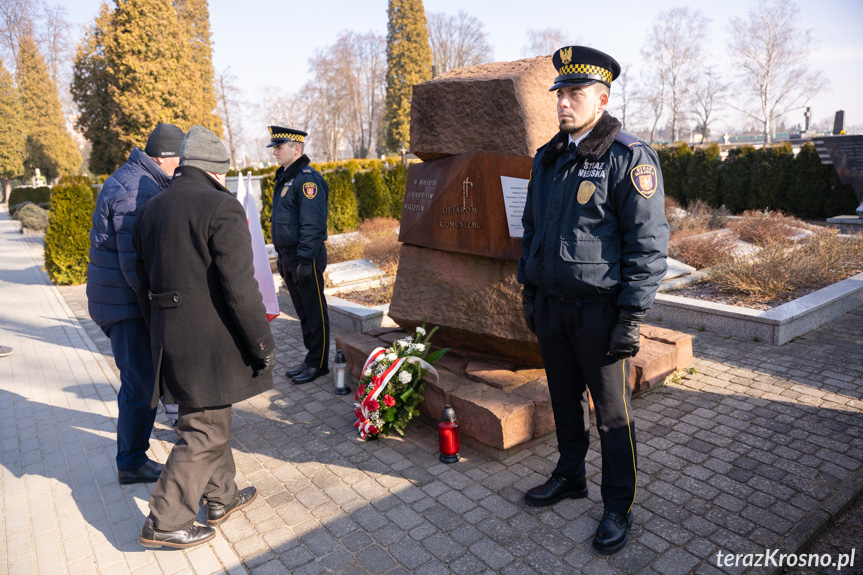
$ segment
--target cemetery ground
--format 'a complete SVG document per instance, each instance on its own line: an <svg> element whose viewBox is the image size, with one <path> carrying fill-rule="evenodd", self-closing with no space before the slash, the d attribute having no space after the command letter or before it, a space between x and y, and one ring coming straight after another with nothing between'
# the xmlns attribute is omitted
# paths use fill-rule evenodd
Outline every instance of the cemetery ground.
<svg viewBox="0 0 863 575"><path fill-rule="evenodd" d="M525 506L522 492L545 479L557 460L554 439L546 440L501 462L464 447L461 461L450 466L439 462L434 422L417 420L405 435L362 444L355 435L351 396L335 396L330 375L304 386L293 386L282 374L303 355L299 324L289 307L271 324L279 346L275 390L234 406L233 442L240 486L257 485L261 497L220 526L213 543L187 551L147 550L136 544L152 485L119 486L114 464L117 376L107 339L87 316L84 287L52 287L42 268L41 235L18 233L18 225L0 210L0 342L15 349L0 364L0 571L7 573L372 573L377 574L490 573L624 573L663 574L774 573L774 568L717 565L716 553L759 554L768 549L801 552L826 528L826 536L812 548L835 559L856 547L857 563L839 573L861 572L861 501L842 515L863 489L863 368L859 361L863 332L863 309L857 309L781 347L691 329L696 360L691 370L633 401L638 439L639 477L631 542L610 558L593 553L590 542L601 514L599 452L591 448L587 462L589 497L541 509ZM175 437L163 414L159 413L150 456L164 462ZM819 568L808 573L836 572Z"/></svg>

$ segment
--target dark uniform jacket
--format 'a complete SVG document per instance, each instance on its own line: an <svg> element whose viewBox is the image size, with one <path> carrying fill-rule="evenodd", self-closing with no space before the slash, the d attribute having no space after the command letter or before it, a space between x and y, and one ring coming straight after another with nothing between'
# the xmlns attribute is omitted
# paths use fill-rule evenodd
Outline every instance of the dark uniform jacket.
<svg viewBox="0 0 863 575"><path fill-rule="evenodd" d="M568 134L560 133L540 149L534 160L523 219L522 257L519 262L518 280L528 290L540 289L553 296L572 298L612 297L619 307L635 313L646 310L652 305L657 288L665 274L669 228L665 217L663 184L657 154L647 144L620 130L620 122L605 113L594 128L579 144L575 157L567 152Z"/></svg>
<svg viewBox="0 0 863 575"><path fill-rule="evenodd" d="M303 155L287 168L282 167L277 170L273 193L272 228L273 245L278 252L295 252L303 264L314 260L327 238L328 187L321 174L309 166L310 161L308 157Z"/></svg>
<svg viewBox="0 0 863 575"><path fill-rule="evenodd" d="M170 183L170 177L148 156L140 149L134 148L125 164L113 173L104 183L99 193L92 219L86 289L90 316L99 326L106 326L123 321L142 317L136 294L138 282L135 270L135 253L132 243L132 236L137 210L150 199L164 190Z"/></svg>
<svg viewBox="0 0 863 575"><path fill-rule="evenodd" d="M178 168L171 186L140 209L134 231L134 244L137 251L136 267L139 279L138 299L150 328L152 350L157 382L152 402L154 408L161 393L166 402L194 408L228 406L273 388L272 373L253 378L255 360L264 358L273 351L274 342L254 273L250 233L243 208L230 192L199 168L185 166Z"/></svg>

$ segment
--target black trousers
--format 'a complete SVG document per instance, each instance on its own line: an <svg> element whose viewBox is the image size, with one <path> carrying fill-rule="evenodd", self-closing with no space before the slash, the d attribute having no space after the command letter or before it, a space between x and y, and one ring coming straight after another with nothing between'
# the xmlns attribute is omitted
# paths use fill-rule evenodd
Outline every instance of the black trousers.
<svg viewBox="0 0 863 575"><path fill-rule="evenodd" d="M178 424L180 439L172 449L162 472L154 488L149 502L150 512L157 529L167 531L185 530L192 526L199 509L202 495L207 501L230 505L236 498L238 491L235 481L236 469L229 440L231 423L231 406L199 409L180 406Z"/></svg>
<svg viewBox="0 0 863 575"><path fill-rule="evenodd" d="M299 260L295 252L279 252L278 263L279 273L284 280L301 324L304 345L307 351L304 361L309 367L326 368L328 364L330 332L327 304L325 296L323 275L327 264L326 245L322 247L313 263L314 269L314 282L304 285L299 284L297 273Z"/></svg>
<svg viewBox="0 0 863 575"><path fill-rule="evenodd" d="M612 300L583 301L555 298L540 291L537 295L536 324L537 334L545 366L555 421L560 456L554 474L574 479L585 475L585 458L589 444L589 416L588 389L593 400L602 453L602 471L601 494L606 510L625 513L631 509L635 497L637 480L637 464L635 430L630 402L631 392L628 379L631 359L616 361L607 354L610 331L617 321L618 309Z"/></svg>

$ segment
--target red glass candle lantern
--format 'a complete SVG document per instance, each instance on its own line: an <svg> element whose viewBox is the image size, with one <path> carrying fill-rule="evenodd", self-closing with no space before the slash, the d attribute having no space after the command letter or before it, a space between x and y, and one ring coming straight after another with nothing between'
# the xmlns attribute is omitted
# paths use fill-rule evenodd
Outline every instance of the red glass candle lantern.
<svg viewBox="0 0 863 575"><path fill-rule="evenodd" d="M460 444L458 424L455 413L451 405L446 404L438 427L439 435L440 461L447 463L454 463L459 460Z"/></svg>

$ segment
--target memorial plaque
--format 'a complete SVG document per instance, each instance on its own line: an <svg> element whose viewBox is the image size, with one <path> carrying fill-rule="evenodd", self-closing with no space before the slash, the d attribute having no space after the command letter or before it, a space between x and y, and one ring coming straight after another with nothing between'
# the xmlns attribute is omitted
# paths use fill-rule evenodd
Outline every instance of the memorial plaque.
<svg viewBox="0 0 863 575"><path fill-rule="evenodd" d="M863 135L841 135L837 136L828 136L812 139L823 164L832 164L837 173L841 183L850 185L853 189L860 205L856 210L859 217L863 219Z"/></svg>
<svg viewBox="0 0 863 575"><path fill-rule="evenodd" d="M520 239L511 233L511 220L518 209L518 191L507 188L508 200L504 197L502 177L526 180L530 177L532 158L481 151L442 158L413 165L409 167L400 228L399 241L417 246L507 260L518 260L521 254ZM521 215L517 216L519 229Z"/></svg>

